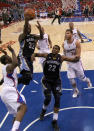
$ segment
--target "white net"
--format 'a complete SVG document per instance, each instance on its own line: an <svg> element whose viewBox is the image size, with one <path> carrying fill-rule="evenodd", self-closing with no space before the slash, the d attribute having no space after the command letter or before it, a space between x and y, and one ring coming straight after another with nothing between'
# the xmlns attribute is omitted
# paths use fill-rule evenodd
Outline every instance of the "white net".
<svg viewBox="0 0 94 131"><path fill-rule="evenodd" d="M66 9L70 9L70 8L78 10L76 9L78 9L77 0L62 0L62 8L66 10Z"/></svg>

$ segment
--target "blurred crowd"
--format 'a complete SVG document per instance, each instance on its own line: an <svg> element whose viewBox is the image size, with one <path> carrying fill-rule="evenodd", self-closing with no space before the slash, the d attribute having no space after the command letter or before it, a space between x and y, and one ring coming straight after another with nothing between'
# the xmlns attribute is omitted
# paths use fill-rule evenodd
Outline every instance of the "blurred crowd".
<svg viewBox="0 0 94 131"><path fill-rule="evenodd" d="M59 8L60 14L61 16L66 17L74 16L75 11L76 7L76 3L75 5L74 2L76 0L13 0L15 1L9 0L0 0L0 5L3 3L7 4L7 6L8 7L1 6L0 7L0 20L3 20L4 24L4 25L8 25L9 23L19 21L24 20L24 10L29 7L34 9L35 11L36 17L37 17L41 18L39 17L43 16L43 15L42 13L44 13L44 14L44 18L45 16L49 17L53 17L54 13L55 15L55 11L58 7ZM82 16L86 16L86 17L90 16L94 16L94 1L92 0L80 0L80 1ZM70 1L68 2L66 4L66 1ZM21 6L21 4L23 5L25 6ZM21 1L20 2L20 3L17 2ZM9 8L8 5L9 5L10 5ZM40 14L41 14L42 14L41 16Z"/></svg>
<svg viewBox="0 0 94 131"><path fill-rule="evenodd" d="M87 16L94 16L94 0L80 0L81 7L82 15Z"/></svg>
<svg viewBox="0 0 94 131"><path fill-rule="evenodd" d="M0 8L0 21L1 19L4 23L4 25L7 25L11 23L12 22L14 22L24 20L24 8L21 7L16 5L14 5L10 7L6 7Z"/></svg>

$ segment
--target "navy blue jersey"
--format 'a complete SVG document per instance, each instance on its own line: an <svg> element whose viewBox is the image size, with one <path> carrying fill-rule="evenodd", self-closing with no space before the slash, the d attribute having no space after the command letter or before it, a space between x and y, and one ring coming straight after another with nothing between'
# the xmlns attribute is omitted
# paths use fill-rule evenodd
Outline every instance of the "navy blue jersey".
<svg viewBox="0 0 94 131"><path fill-rule="evenodd" d="M26 36L24 40L23 54L23 56L28 57L30 57L34 52L36 46L37 40L35 35L30 34Z"/></svg>
<svg viewBox="0 0 94 131"><path fill-rule="evenodd" d="M51 52L50 55L49 53L46 59L43 64L43 72L46 79L51 80L51 81L56 80L60 78L60 71L62 62L61 59L61 55L59 54L58 53L56 57L55 58Z"/></svg>

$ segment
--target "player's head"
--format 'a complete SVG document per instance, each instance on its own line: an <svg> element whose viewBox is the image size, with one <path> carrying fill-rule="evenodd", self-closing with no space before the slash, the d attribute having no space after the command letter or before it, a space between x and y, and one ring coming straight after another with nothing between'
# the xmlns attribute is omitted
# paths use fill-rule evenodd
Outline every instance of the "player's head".
<svg viewBox="0 0 94 131"><path fill-rule="evenodd" d="M24 26L24 31L26 34L30 34L31 32L31 25L29 23L26 31Z"/></svg>
<svg viewBox="0 0 94 131"><path fill-rule="evenodd" d="M60 51L60 47L58 45L54 45L52 51L53 54L58 54Z"/></svg>
<svg viewBox="0 0 94 131"><path fill-rule="evenodd" d="M0 62L5 65L11 63L12 63L12 61L11 57L7 55L3 55L2 57L1 55Z"/></svg>
<svg viewBox="0 0 94 131"><path fill-rule="evenodd" d="M74 28L74 23L72 22L69 23L69 27L72 31Z"/></svg>
<svg viewBox="0 0 94 131"><path fill-rule="evenodd" d="M66 40L70 40L72 38L73 32L71 29L67 29L65 33L65 36Z"/></svg>

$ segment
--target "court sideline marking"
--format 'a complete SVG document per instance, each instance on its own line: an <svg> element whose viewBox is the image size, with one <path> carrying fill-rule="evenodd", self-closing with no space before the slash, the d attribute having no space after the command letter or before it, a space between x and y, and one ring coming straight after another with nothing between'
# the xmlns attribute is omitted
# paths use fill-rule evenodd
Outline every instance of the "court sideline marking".
<svg viewBox="0 0 94 131"><path fill-rule="evenodd" d="M77 107L70 107L61 109L58 111L62 111L75 109L94 109L94 107L84 106L79 106ZM29 128L38 121L41 119L39 118L36 119L29 124L23 131L27 131L28 127ZM53 114L53 112L50 112L46 114L45 117L49 115Z"/></svg>
<svg viewBox="0 0 94 131"><path fill-rule="evenodd" d="M5 116L1 122L0 125L0 129L2 127L9 114L9 112L7 112ZM22 93L22 92L26 86L27 85L24 85L21 90L20 93Z"/></svg>

